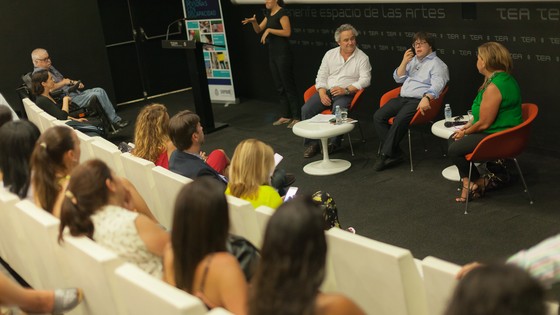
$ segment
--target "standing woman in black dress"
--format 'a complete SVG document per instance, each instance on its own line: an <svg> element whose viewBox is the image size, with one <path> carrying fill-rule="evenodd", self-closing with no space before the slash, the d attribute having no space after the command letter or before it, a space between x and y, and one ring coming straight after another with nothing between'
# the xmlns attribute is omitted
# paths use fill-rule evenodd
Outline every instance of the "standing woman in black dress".
<svg viewBox="0 0 560 315"><path fill-rule="evenodd" d="M269 45L269 62L270 68L276 88L279 94L281 103L284 108L284 114L272 125L280 125L289 123L288 128L290 128L296 123L300 121L300 113L301 105L297 94L293 69L293 55L290 47L289 38L291 35L291 27L289 18L285 9L283 10L284 0L266 0L265 3L267 11L263 20L258 24L255 15L242 21L243 25L250 23L257 34L262 32L261 43Z"/></svg>

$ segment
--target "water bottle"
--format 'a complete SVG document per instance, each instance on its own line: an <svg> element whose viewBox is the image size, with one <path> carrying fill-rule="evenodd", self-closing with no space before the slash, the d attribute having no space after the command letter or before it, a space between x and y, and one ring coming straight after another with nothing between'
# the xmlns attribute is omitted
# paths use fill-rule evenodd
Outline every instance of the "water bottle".
<svg viewBox="0 0 560 315"><path fill-rule="evenodd" d="M451 104L445 104L444 113L446 123L447 122L452 122L452 111L450 105Z"/></svg>
<svg viewBox="0 0 560 315"><path fill-rule="evenodd" d="M340 107L338 104L335 109L335 112L336 124L339 125L342 123L342 120Z"/></svg>

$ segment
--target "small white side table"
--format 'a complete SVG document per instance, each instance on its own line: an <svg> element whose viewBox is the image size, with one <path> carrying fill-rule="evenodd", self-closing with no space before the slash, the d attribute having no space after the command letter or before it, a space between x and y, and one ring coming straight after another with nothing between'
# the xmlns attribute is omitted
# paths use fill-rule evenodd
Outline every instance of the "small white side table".
<svg viewBox="0 0 560 315"><path fill-rule="evenodd" d="M459 130L463 126L444 127L445 120L440 120L433 124L431 128L432 133L436 136L444 139L448 139L455 131ZM449 180L454 181L460 181L460 176L457 168L454 164L444 169L442 172L443 177ZM463 115L463 117L467 117L468 120L468 115Z"/></svg>
<svg viewBox="0 0 560 315"><path fill-rule="evenodd" d="M327 140L332 137L345 134L353 130L355 124L349 123L345 123L337 125L326 122L310 122L310 120L303 120L294 125L292 129L293 133L298 136L311 139L320 139L323 153L323 158L324 159L307 164L303 169L305 173L312 175L330 175L340 173L351 167L351 162L339 159L329 159Z"/></svg>

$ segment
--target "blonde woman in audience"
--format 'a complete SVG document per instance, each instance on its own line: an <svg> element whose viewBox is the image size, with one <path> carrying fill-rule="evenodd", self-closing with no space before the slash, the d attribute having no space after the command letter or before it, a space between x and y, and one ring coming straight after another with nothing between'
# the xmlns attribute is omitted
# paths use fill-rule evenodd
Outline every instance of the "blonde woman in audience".
<svg viewBox="0 0 560 315"><path fill-rule="evenodd" d="M264 205L275 209L282 204L282 199L277 191L271 185L271 177L274 171L275 166L273 149L268 145L256 139L248 139L243 141L236 147L229 169L229 182L225 193L249 201L255 208Z"/></svg>
<svg viewBox="0 0 560 315"><path fill-rule="evenodd" d="M174 286L200 298L208 308L222 307L235 314L247 314L247 284L242 270L236 258L226 251L226 240L228 236L229 224L228 205L223 190L223 186L211 177L203 176L197 178L191 183L183 187L176 200L171 237L171 246L167 248L164 259L165 281Z"/></svg>
<svg viewBox="0 0 560 315"><path fill-rule="evenodd" d="M161 104L151 104L143 108L140 112L136 120L134 141L135 147L131 152L134 155L152 162L157 166L161 166L167 169L169 168L169 158L172 152L176 149L169 137L168 133L169 119L169 115L165 106Z"/></svg>
<svg viewBox="0 0 560 315"><path fill-rule="evenodd" d="M63 192L70 178L69 174L78 165L80 158L80 141L72 128L64 126L55 126L46 130L36 142L31 159L32 178L31 183L32 193L33 199L37 205L41 207L57 217L60 217L60 208L64 197ZM133 185L127 179L122 179L123 184L128 190L132 197L134 208L137 211L147 216L154 221L157 221L143 199Z"/></svg>
<svg viewBox="0 0 560 315"><path fill-rule="evenodd" d="M82 300L83 294L81 289L75 288L48 290L34 290L30 288L24 288L19 285L0 272L0 306L13 307L14 305L27 313L42 313L61 314L69 311L76 307ZM2 309L0 308L0 312L4 314Z"/></svg>
<svg viewBox="0 0 560 315"><path fill-rule="evenodd" d="M538 281L530 276L527 272L513 265L496 264L479 267L469 272L458 284L444 315L493 315L497 314L518 315L543 315L547 314L544 289Z"/></svg>
<svg viewBox="0 0 560 315"><path fill-rule="evenodd" d="M318 315L329 314L360 315L365 314L355 303L344 296L337 294L326 294L319 291L325 275L325 265L327 248L324 231L324 222L321 211L311 198L303 197L298 197L281 205L270 219L264 237L260 264L253 279L249 299L249 315Z"/></svg>
<svg viewBox="0 0 560 315"><path fill-rule="evenodd" d="M59 242L63 240L63 231L67 226L72 236L86 236L118 254L123 260L135 264L140 268L158 278L162 279L162 258L165 247L169 241L169 235L157 224L144 215L133 211L131 195L120 178L115 175L102 160L89 160L73 170L67 187L65 191L60 220Z"/></svg>

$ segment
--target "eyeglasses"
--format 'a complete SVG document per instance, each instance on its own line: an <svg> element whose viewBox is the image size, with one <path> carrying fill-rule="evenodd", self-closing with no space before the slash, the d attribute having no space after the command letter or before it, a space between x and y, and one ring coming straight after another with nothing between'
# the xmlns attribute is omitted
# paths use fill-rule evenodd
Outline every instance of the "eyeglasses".
<svg viewBox="0 0 560 315"><path fill-rule="evenodd" d="M40 59L35 59L38 61L45 62L51 59L50 58L48 55L46 58Z"/></svg>
<svg viewBox="0 0 560 315"><path fill-rule="evenodd" d="M419 42L414 42L412 45L413 48L419 46L421 46L427 44L427 42L425 41L421 41Z"/></svg>

